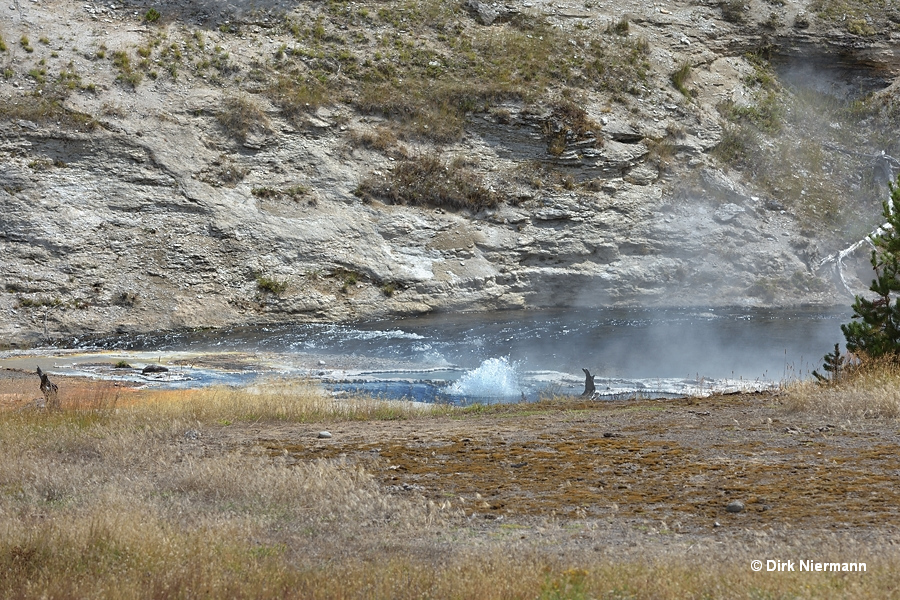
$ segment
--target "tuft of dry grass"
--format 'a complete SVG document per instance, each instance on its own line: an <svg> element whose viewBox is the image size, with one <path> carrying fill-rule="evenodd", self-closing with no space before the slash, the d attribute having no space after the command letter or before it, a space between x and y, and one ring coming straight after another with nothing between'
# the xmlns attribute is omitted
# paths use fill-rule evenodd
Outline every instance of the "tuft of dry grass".
<svg viewBox="0 0 900 600"><path fill-rule="evenodd" d="M351 143L355 146L359 146L384 152L391 150L398 144L398 139L395 133L389 127L380 126L368 131L352 131L350 137Z"/></svg>
<svg viewBox="0 0 900 600"><path fill-rule="evenodd" d="M334 93L326 84L312 77L302 78L295 78L287 76L280 76L266 88L265 93L272 101L282 109L282 113L289 119L298 124L304 123L307 114L311 113L331 100Z"/></svg>
<svg viewBox="0 0 900 600"><path fill-rule="evenodd" d="M686 85L691 76L692 70L692 64L688 61L683 61L671 76L671 80L676 89L680 91L685 97L690 98L691 96L691 92Z"/></svg>
<svg viewBox="0 0 900 600"><path fill-rule="evenodd" d="M837 417L856 419L877 418L900 418L900 368L896 360L882 359L869 359L847 370L839 381L826 385L813 381L805 381L797 382L788 387L785 402L790 411L810 411Z"/></svg>
<svg viewBox="0 0 900 600"><path fill-rule="evenodd" d="M354 104L363 113L378 113L391 118L400 134L407 139L425 139L440 144L457 141L462 136L466 120L466 112L485 103L482 92L471 85L466 87L454 84L438 85L426 80L407 83L402 87L390 83L364 84ZM486 96L493 92L483 91Z"/></svg>
<svg viewBox="0 0 900 600"><path fill-rule="evenodd" d="M325 393L311 382L285 380L248 388L217 387L189 390L134 392L139 398L132 410L139 412L145 411L153 415L166 415L170 418L203 423L262 422L279 421L301 423L340 420L384 420L409 418L431 411L444 411L450 407L434 406L425 407L408 402L379 400L363 396L333 397Z"/></svg>
<svg viewBox="0 0 900 600"><path fill-rule="evenodd" d="M269 120L257 103L247 96L241 95L226 99L222 110L217 113L216 117L225 132L231 137L241 142L245 142L251 132L264 133L270 130Z"/></svg>
<svg viewBox="0 0 900 600"><path fill-rule="evenodd" d="M54 97L45 98L29 96L21 99L0 101L0 120L14 121L21 120L32 121L36 123L46 125L55 123L64 128L89 131L95 129L98 125L97 121L87 114L64 108L62 98Z"/></svg>

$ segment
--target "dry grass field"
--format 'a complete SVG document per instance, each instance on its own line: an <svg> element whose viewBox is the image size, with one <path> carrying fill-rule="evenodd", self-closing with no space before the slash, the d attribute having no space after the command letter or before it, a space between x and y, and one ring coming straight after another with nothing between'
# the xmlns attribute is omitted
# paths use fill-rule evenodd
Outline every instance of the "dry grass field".
<svg viewBox="0 0 900 600"><path fill-rule="evenodd" d="M140 390L92 381L58 377L62 410L51 413L30 405L39 394L35 375L4 370L0 380L0 592L2 598L637 598L887 598L900 596L900 554L896 547L899 505L896 408L888 409L899 376L887 372L844 389L798 385L777 393L660 401L589 402L558 397L527 405L424 408L365 399L335 401L305 382L276 382L256 388L179 391ZM802 572L800 563L866 563L866 572ZM882 394L878 408L858 410L859 399ZM793 571L766 571L768 561L792 561ZM745 507L737 513L725 508L737 500ZM762 572L752 570L752 560L763 560Z"/></svg>

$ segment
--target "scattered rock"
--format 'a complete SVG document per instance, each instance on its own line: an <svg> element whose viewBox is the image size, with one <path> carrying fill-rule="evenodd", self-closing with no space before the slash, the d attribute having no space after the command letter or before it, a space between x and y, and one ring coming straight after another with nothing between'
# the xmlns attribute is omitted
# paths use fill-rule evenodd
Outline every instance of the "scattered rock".
<svg viewBox="0 0 900 600"><path fill-rule="evenodd" d="M742 512L745 508L744 503L738 500L734 500L726 505L726 511L730 513L737 513Z"/></svg>
<svg viewBox="0 0 900 600"><path fill-rule="evenodd" d="M730 223L736 218L747 211L743 207L730 203L718 207L714 214L714 219L718 222L723 224Z"/></svg>
<svg viewBox="0 0 900 600"><path fill-rule="evenodd" d="M467 9L482 25L489 26L496 22L503 22L507 21L519 12L519 11L511 7L495 4L490 4L476 0L468 0L465 5Z"/></svg>
<svg viewBox="0 0 900 600"><path fill-rule="evenodd" d="M164 373L169 371L169 369L163 366L159 365L147 365L141 370L142 374Z"/></svg>
<svg viewBox="0 0 900 600"><path fill-rule="evenodd" d="M610 126L603 131L613 140L625 144L635 144L644 140L645 136L635 131L629 126L627 125L614 128Z"/></svg>
<svg viewBox="0 0 900 600"><path fill-rule="evenodd" d="M184 433L184 438L190 440L198 440L201 436L201 432L194 429L190 429Z"/></svg>
<svg viewBox="0 0 900 600"><path fill-rule="evenodd" d="M399 484L388 486L388 490L392 492L399 492L424 491L423 487L417 484L402 483L404 484Z"/></svg>
<svg viewBox="0 0 900 600"><path fill-rule="evenodd" d="M329 439L333 437L332 433L328 431L320 431L317 436L320 439Z"/></svg>
<svg viewBox="0 0 900 600"><path fill-rule="evenodd" d="M633 169L625 176L625 180L630 183L637 185L645 186L650 184L659 178L659 171L655 166L645 163L637 166Z"/></svg>

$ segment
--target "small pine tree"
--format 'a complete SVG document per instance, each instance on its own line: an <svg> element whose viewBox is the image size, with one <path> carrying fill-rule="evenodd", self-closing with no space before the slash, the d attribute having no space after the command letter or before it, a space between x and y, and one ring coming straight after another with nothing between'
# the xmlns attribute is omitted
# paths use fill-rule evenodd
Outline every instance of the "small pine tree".
<svg viewBox="0 0 900 600"><path fill-rule="evenodd" d="M889 200L883 203L883 211L886 222L879 233L871 237L875 248L872 252L871 261L876 277L869 288L877 297L871 300L859 295L855 296L853 321L841 326L849 352L874 357L896 354L900 354L900 298L892 301L891 294L900 291L900 175L896 186L889 183L891 194Z"/></svg>
<svg viewBox="0 0 900 600"><path fill-rule="evenodd" d="M820 383L836 383L842 379L844 367L845 358L840 351L839 344L835 343L834 353L825 354L823 368L828 375L823 376L815 370L811 373Z"/></svg>

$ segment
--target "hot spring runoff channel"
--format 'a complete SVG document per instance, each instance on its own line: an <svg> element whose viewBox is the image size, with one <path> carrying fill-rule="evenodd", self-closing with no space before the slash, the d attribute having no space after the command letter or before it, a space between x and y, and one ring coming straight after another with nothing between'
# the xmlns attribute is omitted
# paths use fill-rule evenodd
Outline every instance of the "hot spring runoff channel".
<svg viewBox="0 0 900 600"><path fill-rule="evenodd" d="M90 348L155 354L164 358L166 353L194 353L239 352L268 357L266 361L277 373L311 375L335 393L363 392L389 398L460 403L533 399L545 393L580 394L584 385L583 367L595 375L596 387L601 398L662 397L770 387L784 381L809 377L812 370L821 366L822 357L843 339L839 325L849 320L850 314L791 310L604 310L521 311L440 315L353 324L304 324L240 328L192 333L108 338L90 342ZM235 372L231 378L207 380L201 368L182 377L181 385L248 382L252 373ZM299 357L306 357L307 372L297 367Z"/></svg>

